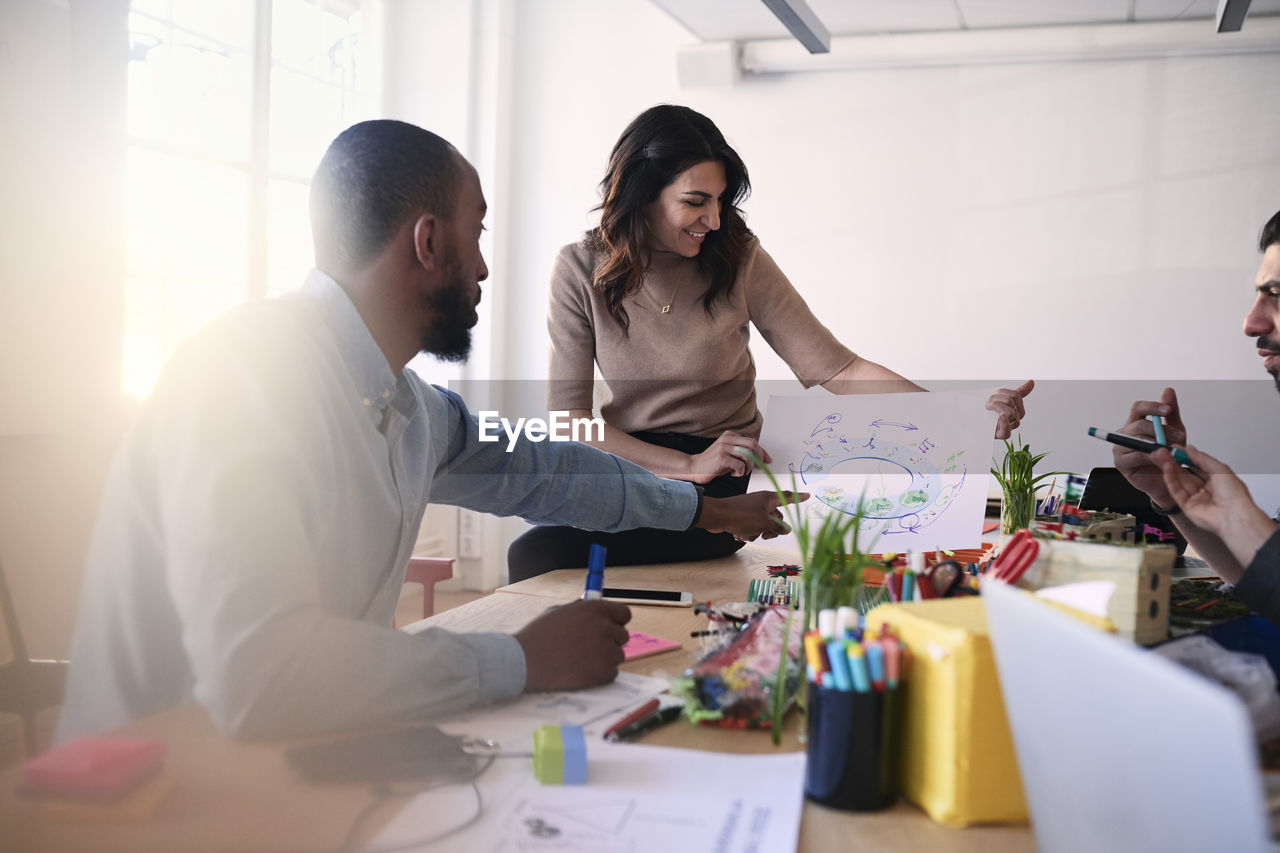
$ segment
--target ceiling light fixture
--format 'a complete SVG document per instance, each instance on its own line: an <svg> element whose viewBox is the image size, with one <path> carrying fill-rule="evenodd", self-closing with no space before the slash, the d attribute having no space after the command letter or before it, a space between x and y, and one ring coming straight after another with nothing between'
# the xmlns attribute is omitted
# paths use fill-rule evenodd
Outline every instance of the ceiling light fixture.
<svg viewBox="0 0 1280 853"><path fill-rule="evenodd" d="M830 33L808 6L805 0L761 0L764 4L784 25L792 34L811 54L828 53L830 49ZM1244 0L1244 6L1248 6L1248 0Z"/></svg>
<svg viewBox="0 0 1280 853"><path fill-rule="evenodd" d="M1249 9L1251 0L1219 0L1217 11L1217 32L1222 33L1240 31Z"/></svg>

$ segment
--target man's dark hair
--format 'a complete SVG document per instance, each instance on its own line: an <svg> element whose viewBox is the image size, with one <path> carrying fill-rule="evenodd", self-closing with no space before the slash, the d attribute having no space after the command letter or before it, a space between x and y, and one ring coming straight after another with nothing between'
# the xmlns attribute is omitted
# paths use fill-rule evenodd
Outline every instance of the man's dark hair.
<svg viewBox="0 0 1280 853"><path fill-rule="evenodd" d="M1259 240L1259 251L1264 252L1272 245L1280 242L1280 212L1277 212L1263 227Z"/></svg>
<svg viewBox="0 0 1280 853"><path fill-rule="evenodd" d="M429 212L449 222L455 215L461 166L459 155L449 143L435 134L411 124L392 120L373 120L356 124L341 133L331 144L319 164L311 184L310 209L316 266L323 271L340 274L360 269L385 248L408 217Z"/></svg>

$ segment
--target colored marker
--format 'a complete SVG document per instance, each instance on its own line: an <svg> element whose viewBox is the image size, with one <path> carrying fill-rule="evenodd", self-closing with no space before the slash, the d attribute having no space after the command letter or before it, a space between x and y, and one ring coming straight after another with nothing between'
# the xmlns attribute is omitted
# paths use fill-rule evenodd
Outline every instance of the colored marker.
<svg viewBox="0 0 1280 853"><path fill-rule="evenodd" d="M883 648L885 672L887 683L889 689L896 689L899 683L901 650L900 643L895 637L888 635L882 639L881 644Z"/></svg>
<svg viewBox="0 0 1280 853"><path fill-rule="evenodd" d="M816 631L810 631L803 636L803 640L808 667L812 670L812 681L821 684L823 673L828 672L830 668L827 658L827 651Z"/></svg>
<svg viewBox="0 0 1280 853"><path fill-rule="evenodd" d="M1150 415L1149 418L1152 422L1156 440L1156 442L1162 445L1167 445L1166 437L1164 433L1162 417L1159 415Z"/></svg>
<svg viewBox="0 0 1280 853"><path fill-rule="evenodd" d="M819 612L818 617L817 629L820 636L824 642L828 642L836 638L837 634L836 629L836 622L837 618L836 611L832 609L824 609Z"/></svg>
<svg viewBox="0 0 1280 853"><path fill-rule="evenodd" d="M583 596L585 600L601 599L604 579L603 575L606 553L606 548L598 543L590 546L588 572L586 582L586 588Z"/></svg>
<svg viewBox="0 0 1280 853"><path fill-rule="evenodd" d="M836 611L836 617L834 637L843 639L847 637L851 631L856 630L859 624L857 612L854 608L847 606L841 606Z"/></svg>
<svg viewBox="0 0 1280 853"><path fill-rule="evenodd" d="M1088 431L1090 435L1105 441L1144 453L1150 453L1163 448L1168 449L1166 445L1151 442L1123 434L1108 432L1101 432L1098 428L1090 427ZM1193 467L1189 456L1183 448L1173 448L1171 452L1176 462L1186 467Z"/></svg>
<svg viewBox="0 0 1280 853"><path fill-rule="evenodd" d="M882 691L885 686L884 659L883 650L880 644L872 642L865 646L865 651L870 678L873 688L878 691Z"/></svg>
<svg viewBox="0 0 1280 853"><path fill-rule="evenodd" d="M610 735L605 736L605 740L614 741L627 739L678 719L683 711L683 705L672 705L656 709L642 718L619 727Z"/></svg>
<svg viewBox="0 0 1280 853"><path fill-rule="evenodd" d="M868 674L865 653L861 645L850 643L846 649L847 664L854 691L864 693L870 691L870 680Z"/></svg>
<svg viewBox="0 0 1280 853"><path fill-rule="evenodd" d="M830 642L826 646L831 667L832 678L836 689L843 692L848 692L851 688L851 669L846 649L846 640L838 639Z"/></svg>
<svg viewBox="0 0 1280 853"><path fill-rule="evenodd" d="M645 719L659 710L660 704L659 699L655 698L644 703L612 724L603 734L604 740L617 740L619 731L632 724Z"/></svg>
<svg viewBox="0 0 1280 853"><path fill-rule="evenodd" d="M926 561L924 552L919 551L909 551L907 557L907 567L904 573L902 601L912 601L918 598L923 599L924 595L917 596L917 579L923 575ZM937 551L936 556L939 561L942 557L941 552Z"/></svg>

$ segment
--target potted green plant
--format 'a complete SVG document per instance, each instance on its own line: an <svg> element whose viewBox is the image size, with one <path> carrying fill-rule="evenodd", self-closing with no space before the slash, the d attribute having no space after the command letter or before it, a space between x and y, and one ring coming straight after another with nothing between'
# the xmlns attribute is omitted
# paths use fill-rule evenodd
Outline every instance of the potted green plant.
<svg viewBox="0 0 1280 853"><path fill-rule="evenodd" d="M834 511L825 515L820 521L808 515L800 504L789 501L768 466L751 454L746 456L765 473L783 503L785 516L798 545L801 556L800 582L803 602L803 626L805 631L817 630L818 614L821 610L856 606L862 586L863 571L870 561L859 540L865 514L860 500L858 511L852 515ZM785 672L786 656L782 655L780 661L773 697L773 743L780 743L781 720L785 707ZM793 471L791 486L792 493L800 492ZM790 636L790 614L784 636Z"/></svg>
<svg viewBox="0 0 1280 853"><path fill-rule="evenodd" d="M1019 433L1017 446L1010 440L1004 440L1006 451L998 469L994 466L990 470L1002 489L1001 534L1011 534L1019 530L1029 528L1035 516L1035 494L1038 487L1047 477L1065 476L1066 472L1046 472L1038 475L1034 474L1034 468L1048 453L1032 454L1029 445L1024 444Z"/></svg>

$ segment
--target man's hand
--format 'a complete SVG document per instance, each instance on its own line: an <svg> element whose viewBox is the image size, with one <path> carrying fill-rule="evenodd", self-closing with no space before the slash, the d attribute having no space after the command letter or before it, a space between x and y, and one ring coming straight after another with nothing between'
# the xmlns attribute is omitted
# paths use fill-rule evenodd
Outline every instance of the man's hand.
<svg viewBox="0 0 1280 853"><path fill-rule="evenodd" d="M568 690L598 686L613 681L624 658L622 647L630 636L625 626L631 615L628 606L616 602L594 600L576 602L552 608L535 619L514 635L524 650L526 662L525 691Z"/></svg>
<svg viewBox="0 0 1280 853"><path fill-rule="evenodd" d="M758 442L751 438L730 430L725 430L712 445L702 452L691 456L690 460L688 481L705 484L723 473L739 477L750 473L754 466L742 451L748 451L763 462L770 463L772 459Z"/></svg>
<svg viewBox="0 0 1280 853"><path fill-rule="evenodd" d="M1187 434L1181 418L1175 391L1171 388L1165 388L1162 392L1160 401L1137 401L1132 405L1127 421L1117 432L1151 441L1155 440L1154 428L1147 415L1162 415L1166 442L1171 445L1185 445ZM1153 458L1154 454L1148 454L1118 446L1113 447L1113 458L1115 466L1132 485L1147 494L1153 502L1162 507L1168 508L1178 502L1170 494L1159 466Z"/></svg>
<svg viewBox="0 0 1280 853"><path fill-rule="evenodd" d="M1034 388L1034 381L1030 379L1015 389L1001 388L988 399L985 408L999 414L995 435L995 439L1005 439L1010 437L1012 430L1018 427L1025 416L1023 400Z"/></svg>
<svg viewBox="0 0 1280 853"><path fill-rule="evenodd" d="M714 532L729 532L738 540L749 541L761 537L769 539L791 531L777 508L783 503L775 492L760 491L724 498L704 498L702 512L694 522L695 526ZM799 503L810 498L808 493L784 492L785 503Z"/></svg>
<svg viewBox="0 0 1280 853"><path fill-rule="evenodd" d="M1153 463L1158 466L1171 499L1194 524L1217 535L1244 567L1249 565L1257 551L1276 530L1276 525L1254 502L1246 486L1229 467L1213 457L1188 445L1187 450L1195 470L1185 469L1176 462L1168 450L1162 449L1150 454Z"/></svg>

